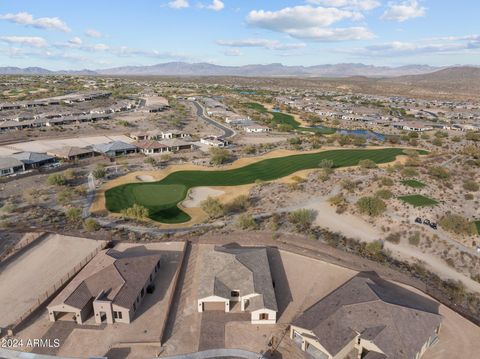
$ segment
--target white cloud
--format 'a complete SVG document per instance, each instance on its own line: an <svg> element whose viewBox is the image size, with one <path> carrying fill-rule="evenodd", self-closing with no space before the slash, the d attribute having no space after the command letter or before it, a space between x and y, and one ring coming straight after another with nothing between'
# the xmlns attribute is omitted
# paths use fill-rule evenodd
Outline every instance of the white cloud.
<svg viewBox="0 0 480 359"><path fill-rule="evenodd" d="M223 2L224 1L218 0L213 0L212 2L207 8L211 10L218 11L222 10L225 6Z"/></svg>
<svg viewBox="0 0 480 359"><path fill-rule="evenodd" d="M22 45L40 48L48 46L47 45L47 43L45 39L41 37L18 36L0 36L0 41L10 44L17 45Z"/></svg>
<svg viewBox="0 0 480 359"><path fill-rule="evenodd" d="M363 18L360 13L333 8L316 7L308 6L298 6L294 7L289 7L276 11L252 10L247 17L247 22L251 25L276 31L288 32L288 30L293 29L319 27L324 27L329 26L341 20L350 19L359 20Z"/></svg>
<svg viewBox="0 0 480 359"><path fill-rule="evenodd" d="M377 0L307 0L307 3L314 5L320 5L332 7L351 9L361 10L362 11L366 11L374 9L380 6L381 2Z"/></svg>
<svg viewBox="0 0 480 359"><path fill-rule="evenodd" d="M337 41L360 40L370 39L374 37L373 33L365 27L347 27L345 28L316 28L298 29L292 30L288 33L293 37L303 39L308 39L316 41Z"/></svg>
<svg viewBox="0 0 480 359"><path fill-rule="evenodd" d="M421 17L425 16L426 12L426 8L420 5L419 0L409 0L398 3L390 2L385 12L380 18L384 20L389 20L401 22L414 18Z"/></svg>
<svg viewBox="0 0 480 359"><path fill-rule="evenodd" d="M188 0L173 0L168 3L168 5L170 8L179 9L188 8L190 5Z"/></svg>
<svg viewBox="0 0 480 359"><path fill-rule="evenodd" d="M470 52L474 50L476 51L480 50L480 36L476 35L469 35L471 36L455 37L450 37L438 38L437 40L427 39L414 42L407 42L397 41L369 46L357 49L346 49L340 52L350 53L359 55L379 57L404 56L410 56L422 54L460 53Z"/></svg>
<svg viewBox="0 0 480 359"><path fill-rule="evenodd" d="M70 44L75 45L81 45L83 43L82 39L78 37L75 37L69 40L69 42Z"/></svg>
<svg viewBox="0 0 480 359"><path fill-rule="evenodd" d="M259 47L271 50L287 50L303 48L307 45L302 43L286 44L281 43L275 40L261 39L245 39L241 40L218 40L217 44L222 46L241 47Z"/></svg>
<svg viewBox="0 0 480 359"><path fill-rule="evenodd" d="M360 26L354 26L338 28L331 28L330 26L342 20L358 21L364 18L361 12L329 7L331 8L306 6L297 6L295 7L289 7L276 11L266 11L262 10L250 12L246 19L247 23L253 26L287 34L295 38L319 41L338 41L368 39L374 36L366 27Z"/></svg>
<svg viewBox="0 0 480 359"><path fill-rule="evenodd" d="M59 30L65 32L69 32L70 30L66 23L61 20L57 17L53 17L35 18L30 14L26 12L22 12L15 14L10 14L0 15L0 19L10 21L15 23L34 27L44 29L50 29Z"/></svg>
<svg viewBox="0 0 480 359"><path fill-rule="evenodd" d="M95 38L99 38L103 36L102 33L94 29L88 29L85 31L85 35L89 37Z"/></svg>
<svg viewBox="0 0 480 359"><path fill-rule="evenodd" d="M224 52L224 55L229 56L241 56L242 54L242 52L238 49L229 49Z"/></svg>

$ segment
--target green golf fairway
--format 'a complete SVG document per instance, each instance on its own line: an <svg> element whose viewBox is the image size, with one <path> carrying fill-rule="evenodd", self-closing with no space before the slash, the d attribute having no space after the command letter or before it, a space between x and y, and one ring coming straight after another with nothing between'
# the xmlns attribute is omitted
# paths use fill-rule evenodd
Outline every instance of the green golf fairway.
<svg viewBox="0 0 480 359"><path fill-rule="evenodd" d="M246 106L259 112L264 113L270 113L273 117L273 122L280 124L285 124L291 126L295 130L299 131L326 134L332 134L336 132L335 128L317 127L301 127L299 122L297 122L293 116L285 113L272 111L268 111L262 104L254 103L247 103Z"/></svg>
<svg viewBox="0 0 480 359"><path fill-rule="evenodd" d="M174 172L158 182L144 183L134 183L117 186L105 192L107 210L114 212L120 212L136 203L149 209L150 216L152 220L164 223L180 223L190 221L190 216L178 208L178 203L184 200L189 189L193 187L206 186L235 186L253 183L257 180L268 181L284 177L301 170L318 168L322 160L332 160L335 167L344 167L358 165L360 160L370 159L376 163L385 163L394 161L397 155L403 154L403 149L397 148L387 148L385 149L357 149L333 150L314 153L292 155L283 157L266 159L237 169L210 171L180 171Z"/></svg>

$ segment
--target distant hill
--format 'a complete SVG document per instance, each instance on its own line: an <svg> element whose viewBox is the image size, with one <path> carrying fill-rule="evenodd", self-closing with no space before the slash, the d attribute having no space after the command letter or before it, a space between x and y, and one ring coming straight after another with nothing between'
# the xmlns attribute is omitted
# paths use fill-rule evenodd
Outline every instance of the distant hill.
<svg viewBox="0 0 480 359"><path fill-rule="evenodd" d="M207 63L170 62L148 66L128 66L97 70L66 71L51 71L43 68L33 67L26 68L10 67L0 67L0 74L17 75L48 75L63 74L86 75L137 76L234 76L257 77L338 77L364 76L376 78L424 74L437 71L441 68L424 65L413 65L398 67L382 67L360 64L346 64L306 66L286 66L279 63L265 64L256 64L241 66L224 66Z"/></svg>

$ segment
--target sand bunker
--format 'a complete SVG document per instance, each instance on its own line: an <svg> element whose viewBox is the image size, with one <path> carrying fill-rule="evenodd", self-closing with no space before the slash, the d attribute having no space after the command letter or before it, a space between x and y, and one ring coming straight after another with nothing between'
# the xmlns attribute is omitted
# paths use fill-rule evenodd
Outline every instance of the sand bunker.
<svg viewBox="0 0 480 359"><path fill-rule="evenodd" d="M149 175L139 175L135 177L137 178L136 179L142 182L154 182L155 180L155 178L153 176Z"/></svg>
<svg viewBox="0 0 480 359"><path fill-rule="evenodd" d="M210 187L195 187L190 190L188 194L186 199L182 202L182 206L186 208L191 208L200 207L200 203L209 197L217 197L223 195L225 192L221 190L214 189Z"/></svg>

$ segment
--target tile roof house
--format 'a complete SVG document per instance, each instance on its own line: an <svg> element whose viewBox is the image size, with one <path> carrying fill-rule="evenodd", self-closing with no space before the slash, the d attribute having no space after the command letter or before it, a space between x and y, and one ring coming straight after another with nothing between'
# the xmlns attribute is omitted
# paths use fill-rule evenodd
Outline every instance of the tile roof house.
<svg viewBox="0 0 480 359"><path fill-rule="evenodd" d="M37 168L49 164L53 163L56 161L54 157L44 153L30 152L20 152L10 155L19 160L24 163L26 169Z"/></svg>
<svg viewBox="0 0 480 359"><path fill-rule="evenodd" d="M25 166L23 162L13 157L0 157L0 177L5 176L12 175L12 174L25 171Z"/></svg>
<svg viewBox="0 0 480 359"><path fill-rule="evenodd" d="M215 247L213 249L205 250L200 261L201 273L197 305L199 312L214 310L229 312L233 304L238 303L242 312L246 311L251 313L251 323L256 324L275 324L278 310L266 248L237 248Z"/></svg>
<svg viewBox="0 0 480 359"><path fill-rule="evenodd" d="M115 157L135 153L137 152L138 148L134 145L120 141L113 141L101 144L97 144L93 146L94 150L109 157Z"/></svg>
<svg viewBox="0 0 480 359"><path fill-rule="evenodd" d="M440 329L442 318L438 313L438 303L404 288L382 279L374 273L360 273L305 311L291 324L290 336L303 350L320 359L343 359L349 356L370 359L419 359L428 348L438 340L437 335Z"/></svg>
<svg viewBox="0 0 480 359"><path fill-rule="evenodd" d="M96 323L106 322L111 324L115 322L130 323L133 319L150 285L158 273L160 266L160 254L144 254L120 252L112 249L100 251L56 297L47 307L50 320L54 321L63 316L71 316L79 324L83 324L93 312Z"/></svg>
<svg viewBox="0 0 480 359"><path fill-rule="evenodd" d="M60 158L71 161L94 157L96 153L92 149L88 148L84 148L72 146L65 146L61 148L50 150L46 153L55 157Z"/></svg>

